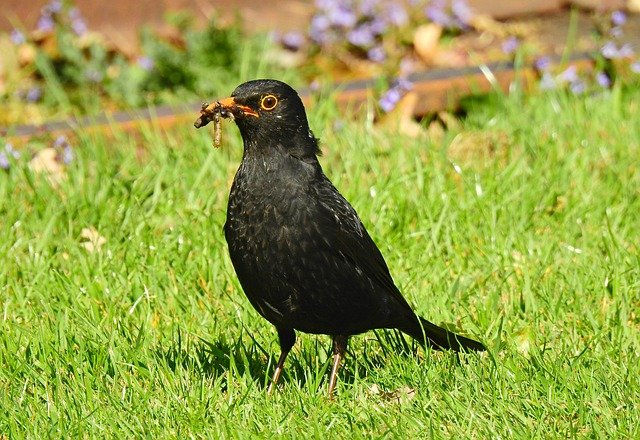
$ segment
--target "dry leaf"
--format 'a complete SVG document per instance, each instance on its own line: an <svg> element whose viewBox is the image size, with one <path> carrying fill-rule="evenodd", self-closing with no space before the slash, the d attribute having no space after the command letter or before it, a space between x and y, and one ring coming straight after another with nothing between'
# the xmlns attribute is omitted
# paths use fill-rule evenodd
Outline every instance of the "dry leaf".
<svg viewBox="0 0 640 440"><path fill-rule="evenodd" d="M64 167L57 159L58 152L53 148L44 148L36 153L34 157L29 161L29 166L34 173L39 174L45 174L52 185L56 185L66 178Z"/></svg>
<svg viewBox="0 0 640 440"><path fill-rule="evenodd" d="M510 145L510 140L507 134L503 132L479 131L470 131L459 133L451 142L447 150L447 157L451 160L462 165L469 166L485 167L497 161L502 163L508 156Z"/></svg>
<svg viewBox="0 0 640 440"><path fill-rule="evenodd" d="M441 26L434 23L419 25L414 34L413 43L417 54L427 63L433 63L438 52L438 45L443 30Z"/></svg>
<svg viewBox="0 0 640 440"><path fill-rule="evenodd" d="M392 391L388 392L381 390L377 384L373 384L369 390L370 394L374 395L378 395L384 400L391 402L400 404L404 404L414 399L417 394L416 389L412 388L408 386L404 386Z"/></svg>
<svg viewBox="0 0 640 440"><path fill-rule="evenodd" d="M31 44L22 44L18 49L18 62L21 67L27 66L33 64L37 55L37 50L35 46Z"/></svg>
<svg viewBox="0 0 640 440"><path fill-rule="evenodd" d="M438 118L441 120L448 130L456 130L460 128L460 123L458 119L452 114L446 111L439 111L438 114Z"/></svg>
<svg viewBox="0 0 640 440"><path fill-rule="evenodd" d="M516 348L519 353L526 357L528 357L532 347L535 342L535 336L533 331L530 327L526 327L515 335L514 340L516 344Z"/></svg>
<svg viewBox="0 0 640 440"><path fill-rule="evenodd" d="M441 143L444 139L445 131L440 121L434 120L429 125L427 129L427 134L432 144L437 145Z"/></svg>
<svg viewBox="0 0 640 440"><path fill-rule="evenodd" d="M489 34L501 38L505 38L512 36L523 38L533 35L535 35L538 30L535 24L524 21L520 21L504 22L496 20L489 15L485 14L475 14L470 21L471 26L479 32Z"/></svg>
<svg viewBox="0 0 640 440"><path fill-rule="evenodd" d="M88 228L83 228L80 235L85 240L82 244L87 251L90 252L100 251L101 247L107 242L106 238L101 235L93 226Z"/></svg>

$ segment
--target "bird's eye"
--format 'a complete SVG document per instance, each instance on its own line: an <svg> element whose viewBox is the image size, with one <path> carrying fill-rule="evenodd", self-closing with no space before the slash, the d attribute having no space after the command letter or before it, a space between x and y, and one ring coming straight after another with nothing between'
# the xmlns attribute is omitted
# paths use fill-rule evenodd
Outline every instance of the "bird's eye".
<svg viewBox="0 0 640 440"><path fill-rule="evenodd" d="M273 95L267 95L262 98L260 104L261 108L265 110L270 110L274 109L278 102L278 99Z"/></svg>

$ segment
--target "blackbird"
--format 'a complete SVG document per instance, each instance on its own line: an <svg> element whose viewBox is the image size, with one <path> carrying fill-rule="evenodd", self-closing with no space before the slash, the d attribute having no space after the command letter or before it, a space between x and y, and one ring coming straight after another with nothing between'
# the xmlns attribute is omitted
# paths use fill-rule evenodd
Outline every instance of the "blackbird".
<svg viewBox="0 0 640 440"><path fill-rule="evenodd" d="M296 339L295 331L332 336L334 357L329 383L329 397L333 393L341 360L345 354L349 336L380 328L398 329L426 345L438 349L483 351L485 347L480 342L458 335L417 316L395 285L383 256L367 232L356 212L325 175L318 160L318 141L309 128L304 106L296 91L280 80L263 79L246 82L237 87L230 97L203 108L202 115L195 124L197 129L220 116L234 119L240 131L244 145L243 158L231 187L224 231L232 263L244 292L255 309L277 329L281 352L268 392L272 391L280 377L285 360Z"/></svg>

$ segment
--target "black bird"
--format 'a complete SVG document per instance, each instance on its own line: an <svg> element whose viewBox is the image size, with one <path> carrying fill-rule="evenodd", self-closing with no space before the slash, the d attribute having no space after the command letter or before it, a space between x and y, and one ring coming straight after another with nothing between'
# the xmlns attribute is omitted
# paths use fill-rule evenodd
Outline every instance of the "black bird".
<svg viewBox="0 0 640 440"><path fill-rule="evenodd" d="M269 389L269 393L278 382L286 358L296 339L295 331L331 335L333 342L333 366L328 390L331 397L336 383L339 364L345 353L349 336L380 328L396 328L434 349L468 350L481 351L486 349L481 343L448 331L416 315L395 285L383 256L367 232L356 212L325 175L317 158L319 152L318 141L309 128L304 106L296 91L288 85L276 80L265 79L246 82L237 87L230 97L203 108L201 117L195 124L198 128L221 116L234 118L243 139L244 154L230 191L226 223L224 229L232 263L246 296L258 312L277 328L281 352Z"/></svg>

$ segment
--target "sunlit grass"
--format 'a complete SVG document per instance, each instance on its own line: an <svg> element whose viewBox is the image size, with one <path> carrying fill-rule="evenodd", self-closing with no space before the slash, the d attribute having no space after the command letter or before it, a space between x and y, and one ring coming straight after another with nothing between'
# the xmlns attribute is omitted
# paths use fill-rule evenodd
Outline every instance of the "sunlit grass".
<svg viewBox="0 0 640 440"><path fill-rule="evenodd" d="M269 399L264 393L278 350L276 331L254 311L244 297L229 261L222 231L230 182L242 154L237 129L226 123L222 150L212 150L210 133L189 127L163 134L150 128L137 137L121 134L108 139L80 133L66 179L56 185L28 170L25 156L0 176L0 436L18 437L243 437L254 435L293 437L437 437L444 438L599 437L639 437L640 261L638 250L640 199L640 126L637 122L640 91L614 89L610 94L588 97L554 96L500 99L471 107L462 126L436 142L375 131L361 121L342 121L331 102L316 104L309 109L311 125L322 141L324 169L357 210L386 257L398 286L423 316L480 338L490 347L489 355L458 357L401 345L393 333L373 332L353 338L334 402L325 398L330 339L302 334L289 359L280 389ZM91 253L84 244L84 228L94 228L107 242Z"/></svg>

